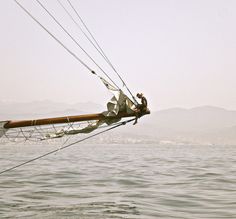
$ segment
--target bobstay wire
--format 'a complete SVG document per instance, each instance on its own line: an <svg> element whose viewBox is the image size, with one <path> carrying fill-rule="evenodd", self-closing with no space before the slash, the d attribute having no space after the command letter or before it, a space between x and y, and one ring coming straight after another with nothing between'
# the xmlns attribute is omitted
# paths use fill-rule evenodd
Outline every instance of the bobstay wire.
<svg viewBox="0 0 236 219"><path fill-rule="evenodd" d="M97 51L101 56L107 63L119 78L121 81L123 85L127 90L131 96L136 106L138 102L123 79L109 59L90 30L88 28L84 21L70 0L66 0L71 9L73 10L77 17L79 21L88 33L88 34L85 32L78 22L74 19L72 15L66 8L62 3L61 0L57 0L58 4L62 7L65 12L75 24L77 28L81 31L88 41ZM119 86L117 84L108 74L95 60L81 45L72 35L58 20L46 7L40 0L35 0L39 5L48 15L67 35L83 52L98 68L109 80L116 88L121 90ZM34 17L32 13L23 6L18 0L14 0L15 3L30 17L45 31L58 43L69 53L79 62L93 74L98 76L99 77L100 77L94 70L73 52L57 37L47 28L35 17Z"/></svg>
<svg viewBox="0 0 236 219"><path fill-rule="evenodd" d="M0 171L0 175L1 175L5 173L13 170L40 159L55 153L70 147L82 142L89 139L99 135L117 128L121 126L131 122L135 120L136 119L131 119L111 125L110 126L110 127L104 130L97 133L91 135L82 139L76 141L66 145L64 144L66 143L68 139L63 143L61 147L36 157L27 161L23 162L19 164L9 168L2 171Z"/></svg>

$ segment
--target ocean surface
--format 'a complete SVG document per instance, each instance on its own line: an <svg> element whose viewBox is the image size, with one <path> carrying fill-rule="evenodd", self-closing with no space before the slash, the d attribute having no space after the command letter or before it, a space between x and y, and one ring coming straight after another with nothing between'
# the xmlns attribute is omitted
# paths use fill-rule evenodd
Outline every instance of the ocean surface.
<svg viewBox="0 0 236 219"><path fill-rule="evenodd" d="M236 147L232 146L170 146L148 145L98 145L79 144L67 149L4 174L0 176L0 218L60 218L99 219L109 218L146 219L163 218L199 219L236 218ZM56 146L40 145L0 145L0 171L51 150Z"/></svg>

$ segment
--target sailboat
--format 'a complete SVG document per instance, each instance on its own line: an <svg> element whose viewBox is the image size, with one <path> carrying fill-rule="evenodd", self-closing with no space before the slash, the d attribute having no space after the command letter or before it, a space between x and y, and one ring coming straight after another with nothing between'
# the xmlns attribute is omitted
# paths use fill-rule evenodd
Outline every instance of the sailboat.
<svg viewBox="0 0 236 219"><path fill-rule="evenodd" d="M53 139L68 136L82 134L88 134L100 128L108 128L123 125L136 120L141 117L151 113L147 107L138 107L141 105L132 93L99 44L96 40L94 36L88 28L71 0L64 0L66 1L57 0L57 2L67 15L86 38L91 45L95 48L97 52L111 68L112 71L116 74L123 84L121 89L111 77L95 60L86 50L58 20L47 8L40 0L36 0L34 1L55 23L81 51L83 51L93 64L97 67L98 71L96 71L91 67L76 54L69 49L65 44L36 18L33 15L26 7L21 4L19 0L14 0L21 10L23 11L47 33L54 40L92 74L98 78L113 95L111 99L107 104L107 109L99 113L51 118L13 121L12 120L4 121L0 121L0 138L4 138L8 140L17 142L22 141L40 141ZM127 95L124 90L128 91ZM100 75L99 73L103 74L104 76Z"/></svg>

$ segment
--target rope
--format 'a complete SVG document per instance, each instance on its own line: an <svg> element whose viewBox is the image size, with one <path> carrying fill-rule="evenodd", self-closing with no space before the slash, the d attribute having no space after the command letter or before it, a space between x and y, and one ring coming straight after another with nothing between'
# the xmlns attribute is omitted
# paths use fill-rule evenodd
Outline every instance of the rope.
<svg viewBox="0 0 236 219"><path fill-rule="evenodd" d="M37 2L48 14L57 24L57 25L61 27L61 28L72 40L89 58L102 72L106 75L117 88L120 88L117 85L110 77L98 64L86 51L76 40L61 24L46 8L39 0L36 0Z"/></svg>
<svg viewBox="0 0 236 219"><path fill-rule="evenodd" d="M109 65L114 69L114 67L110 61L101 47L98 42L93 35L91 31L90 31L80 15L79 14L75 7L73 5L70 0L67 0L67 1L77 16L85 28L89 34L91 38L92 38L96 45L100 50L102 54L102 55Z"/></svg>
<svg viewBox="0 0 236 219"><path fill-rule="evenodd" d="M76 144L84 141L99 135L112 130L126 124L135 120L136 119L131 119L117 124L107 129L100 132L96 133L92 135L79 140L67 145L60 148L56 149L44 154L29 160L25 162L19 164L10 168L4 170L0 172L0 175L2 175L2 174L18 168L25 165L37 160L41 159L42 158L52 154L59 151L63 150L72 146Z"/></svg>
<svg viewBox="0 0 236 219"><path fill-rule="evenodd" d="M22 5L16 0L14 0L17 5L29 16L43 29L58 43L69 53L78 61L85 67L93 74L97 75L94 70L93 70L84 62L74 53L67 47L54 35L42 24ZM100 67L92 58L78 43L65 29L51 14L52 17L61 27L73 40L90 58L99 68L111 81L118 89L121 89L117 85L109 76L104 70L100 68ZM97 44L101 50L102 51L103 51L95 39L92 34L87 27L78 13L69 0L68 0L69 4L73 7L76 12L76 13L81 20L83 24L91 35L91 36ZM137 101L134 96L129 89L124 81L121 77L116 70L115 71L121 80L123 84L127 89L131 95L136 104L137 104ZM37 1L50 15L50 12L37 0ZM103 53L105 56L104 52Z"/></svg>
<svg viewBox="0 0 236 219"><path fill-rule="evenodd" d="M130 90L125 82L121 76L115 68L113 64L112 64L110 60L107 56L104 51L99 44L97 40L96 40L94 36L85 23L82 18L79 14L75 7L73 6L70 0L67 0L67 1L76 14L79 19L85 28L88 32L91 37L97 46L97 47L89 40L94 46L101 55L114 71L120 79L123 84L126 88L132 97L135 103L138 104L137 100L136 99ZM82 32L87 36L81 29L80 27L79 27ZM96 48L98 47L100 50L100 51ZM78 25L77 21L76 24ZM74 20L73 17L72 20Z"/></svg>
<svg viewBox="0 0 236 219"><path fill-rule="evenodd" d="M77 27L83 34L87 39L99 53L104 59L108 64L109 64L107 59L105 55L104 55L102 50L98 48L95 44L89 37L86 33L81 27L77 21L76 23L76 21L70 13L66 8L61 2L62 1L58 0L57 1L64 10L66 13L74 23Z"/></svg>
<svg viewBox="0 0 236 219"><path fill-rule="evenodd" d="M91 72L93 72L93 70L86 64L75 54L69 49L57 38L45 27L32 15L29 11L25 8L16 0L14 0L17 5L28 15L42 28L57 42L68 52L78 61Z"/></svg>

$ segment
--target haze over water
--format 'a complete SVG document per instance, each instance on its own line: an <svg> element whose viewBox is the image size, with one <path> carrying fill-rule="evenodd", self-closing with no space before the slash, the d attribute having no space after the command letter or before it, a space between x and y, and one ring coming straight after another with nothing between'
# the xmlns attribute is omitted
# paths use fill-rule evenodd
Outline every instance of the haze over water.
<svg viewBox="0 0 236 219"><path fill-rule="evenodd" d="M108 0L81 0L72 2L89 28L133 93L143 92L149 101L150 108L154 110L178 107L190 108L203 105L211 105L236 110L236 73L236 31L235 27L236 13L236 1L232 0L194 0L151 0L147 1L129 0L112 1ZM103 104L110 98L100 81L89 72L59 45L12 1L0 1L0 21L1 29L0 52L0 100L26 102L48 99L54 101L72 103L92 101ZM122 87L122 83L94 50L88 44L81 33L56 1L40 0L47 8L66 28L98 63L107 70L108 75L112 78ZM85 62L103 76L102 72L92 63L87 58L68 37L39 6L36 1L21 0L20 2L51 31ZM61 1L67 7L66 1Z"/></svg>
<svg viewBox="0 0 236 219"><path fill-rule="evenodd" d="M147 145L93 145L81 144L0 176L0 218L7 218L126 218L179 218L183 219L236 218L236 147L230 146L169 146ZM53 146L1 145L0 150L1 157L0 162L1 170L51 150Z"/></svg>

